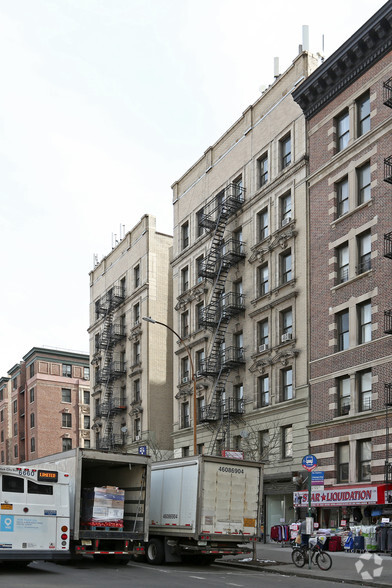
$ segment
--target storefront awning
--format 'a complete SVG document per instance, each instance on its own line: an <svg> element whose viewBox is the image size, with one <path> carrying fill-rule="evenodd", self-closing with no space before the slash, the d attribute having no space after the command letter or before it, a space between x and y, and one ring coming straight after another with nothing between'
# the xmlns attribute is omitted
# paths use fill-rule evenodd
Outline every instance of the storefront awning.
<svg viewBox="0 0 392 588"><path fill-rule="evenodd" d="M367 505L385 504L388 503L388 497L385 483L378 485L356 486L351 485L334 487L335 486L325 486L323 491L312 492L311 497L311 506L318 507L356 506ZM308 491L299 491L293 493L293 501L295 507L308 507ZM392 499L392 487L388 493L391 493Z"/></svg>

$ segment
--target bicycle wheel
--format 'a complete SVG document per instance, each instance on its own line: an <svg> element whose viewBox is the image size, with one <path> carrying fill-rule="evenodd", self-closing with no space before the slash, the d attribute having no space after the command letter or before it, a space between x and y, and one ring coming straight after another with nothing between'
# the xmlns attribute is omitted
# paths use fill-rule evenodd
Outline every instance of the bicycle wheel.
<svg viewBox="0 0 392 588"><path fill-rule="evenodd" d="M321 570L326 571L330 569L332 565L332 560L329 554L323 551L320 551L316 556L316 562L318 566Z"/></svg>
<svg viewBox="0 0 392 588"><path fill-rule="evenodd" d="M305 556L304 552L301 549L297 548L293 550L291 555L293 563L298 567L302 568L305 564Z"/></svg>

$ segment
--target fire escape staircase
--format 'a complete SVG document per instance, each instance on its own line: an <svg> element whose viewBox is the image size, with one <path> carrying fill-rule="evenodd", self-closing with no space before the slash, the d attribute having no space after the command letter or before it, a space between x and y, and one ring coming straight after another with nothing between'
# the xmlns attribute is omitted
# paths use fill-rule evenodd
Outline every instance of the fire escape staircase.
<svg viewBox="0 0 392 588"><path fill-rule="evenodd" d="M240 364L244 363L243 350L239 351L234 348L225 350L224 346L227 329L231 318L245 309L243 295L235 292L225 293L226 280L231 267L245 258L244 243L233 238L224 239L225 230L230 218L242 207L244 200L244 190L235 184L230 184L225 190L216 197L206 209L200 220L200 224L213 233L208 255L199 266L199 275L213 281L209 304L203 308L200 321L202 325L212 330L213 335L206 358L200 367L200 373L214 380L210 403L202 409L199 422L210 423L217 423L225 413L221 408L221 401L231 369ZM216 438L221 427L219 427L213 442L215 447Z"/></svg>
<svg viewBox="0 0 392 588"><path fill-rule="evenodd" d="M113 420L115 415L120 411L126 407L122 406L121 399L114 396L114 384L115 380L124 374L125 366L119 361L114 361L114 349L116 345L125 335L124 327L120 324L114 324L114 312L124 300L124 293L121 287L115 286L104 295L100 302L99 311L104 316L103 329L99 341L99 346L103 353L103 363L98 379L104 390L104 395L97 409L96 416L100 416L104 424L102 435L99 440L99 449L103 450L114 451L123 445L123 436L114 434L113 429Z"/></svg>

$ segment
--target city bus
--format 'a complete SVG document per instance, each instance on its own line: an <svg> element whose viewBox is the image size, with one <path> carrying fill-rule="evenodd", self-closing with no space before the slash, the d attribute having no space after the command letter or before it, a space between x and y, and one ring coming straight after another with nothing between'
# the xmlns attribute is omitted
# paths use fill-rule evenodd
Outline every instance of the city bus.
<svg viewBox="0 0 392 588"><path fill-rule="evenodd" d="M62 560L70 558L69 541L70 517L69 489L70 479L68 474L62 472L31 467L0 465L0 562L13 562L26 565L34 560Z"/></svg>

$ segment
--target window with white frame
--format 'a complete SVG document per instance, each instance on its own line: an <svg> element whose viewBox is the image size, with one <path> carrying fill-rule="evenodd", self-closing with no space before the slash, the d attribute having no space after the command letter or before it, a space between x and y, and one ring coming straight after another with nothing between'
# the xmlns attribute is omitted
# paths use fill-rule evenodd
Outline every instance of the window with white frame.
<svg viewBox="0 0 392 588"><path fill-rule="evenodd" d="M358 132L358 136L362 136L370 130L371 117L370 116L370 94L368 90L356 101L357 109L357 115L358 127L357 125Z"/></svg>
<svg viewBox="0 0 392 588"><path fill-rule="evenodd" d="M203 278L202 274L203 268L204 256L202 255L195 259L196 277L196 282L199 283L203 280Z"/></svg>
<svg viewBox="0 0 392 588"><path fill-rule="evenodd" d="M196 229L197 237L203 236L205 229L202 223L203 223L204 213L204 207L203 207L197 211L196 216L196 225L197 225Z"/></svg>
<svg viewBox="0 0 392 588"><path fill-rule="evenodd" d="M265 154L264 155L260 157L257 161L258 173L258 187L261 187L265 185L268 181L268 156L269 155Z"/></svg>
<svg viewBox="0 0 392 588"><path fill-rule="evenodd" d="M293 429L291 425L289 426L282 427L282 458L289 458L293 456Z"/></svg>
<svg viewBox="0 0 392 588"><path fill-rule="evenodd" d="M292 400L293 396L293 374L292 367L288 367L281 370L282 393L282 401Z"/></svg>
<svg viewBox="0 0 392 588"><path fill-rule="evenodd" d="M371 269L371 234L369 230L365 232L360 234L357 238L358 263L357 268L357 275L361 274Z"/></svg>
<svg viewBox="0 0 392 588"><path fill-rule="evenodd" d="M259 450L259 459L264 461L268 460L270 439L269 430L260 430L259 432L258 430Z"/></svg>
<svg viewBox="0 0 392 588"><path fill-rule="evenodd" d="M281 225L283 226L287 224L291 221L292 217L292 204L291 193L286 194L280 198L280 213Z"/></svg>
<svg viewBox="0 0 392 588"><path fill-rule="evenodd" d="M348 483L349 479L349 443L338 443L337 446L337 483Z"/></svg>
<svg viewBox="0 0 392 588"><path fill-rule="evenodd" d="M338 416L344 416L349 414L351 405L350 376L344 376L337 379L338 404Z"/></svg>
<svg viewBox="0 0 392 588"><path fill-rule="evenodd" d="M268 406L270 402L270 391L269 374L264 374L258 378L258 406L259 408Z"/></svg>
<svg viewBox="0 0 392 588"><path fill-rule="evenodd" d="M62 427L69 428L73 427L72 426L72 415L69 413L62 413Z"/></svg>
<svg viewBox="0 0 392 588"><path fill-rule="evenodd" d="M290 165L292 157L291 150L291 135L289 134L284 137L284 138L280 140L280 145L281 165L281 169L283 169Z"/></svg>
<svg viewBox="0 0 392 588"><path fill-rule="evenodd" d="M189 245L189 222L185 222L181 227L181 248L184 249L188 247Z"/></svg>
<svg viewBox="0 0 392 588"><path fill-rule="evenodd" d="M181 359L181 381L182 383L186 383L190 381L190 367L189 358L185 357Z"/></svg>
<svg viewBox="0 0 392 588"><path fill-rule="evenodd" d="M189 333L189 311L186 311L181 314L181 334L182 338L188 337Z"/></svg>
<svg viewBox="0 0 392 588"><path fill-rule="evenodd" d="M337 117L336 121L337 143L337 150L341 151L346 148L349 142L350 137L349 120L349 112L350 111L346 110Z"/></svg>
<svg viewBox="0 0 392 588"><path fill-rule="evenodd" d="M261 241L268 237L269 233L269 227L268 208L265 208L257 214L257 222L258 240Z"/></svg>
<svg viewBox="0 0 392 588"><path fill-rule="evenodd" d="M203 312L204 304L205 303L201 302L196 304L195 309L195 330L199 330L203 328L202 322L203 316Z"/></svg>
<svg viewBox="0 0 392 588"><path fill-rule="evenodd" d="M343 178L343 179L336 183L336 188L337 210L337 217L341 217L349 211L349 188L348 177Z"/></svg>
<svg viewBox="0 0 392 588"><path fill-rule="evenodd" d="M337 262L338 266L337 275L337 283L340 284L348 281L349 277L349 248L348 243L344 243L339 247L337 249Z"/></svg>
<svg viewBox="0 0 392 588"><path fill-rule="evenodd" d="M189 288L189 270L187 265L186 267L181 270L181 291L184 292L188 290Z"/></svg>
<svg viewBox="0 0 392 588"><path fill-rule="evenodd" d="M292 261L291 248L280 254L281 272L281 280L282 286L292 280Z"/></svg>
<svg viewBox="0 0 392 588"><path fill-rule="evenodd" d="M371 460L372 446L371 439L366 439L362 440L359 440L357 444L358 477L358 481L361 482L371 481Z"/></svg>
<svg viewBox="0 0 392 588"><path fill-rule="evenodd" d="M258 296L263 296L268 293L269 289L269 272L268 263L264 264L258 268Z"/></svg>
<svg viewBox="0 0 392 588"><path fill-rule="evenodd" d="M190 409L189 402L184 402L182 403L181 404L181 428L186 428L190 427Z"/></svg>
<svg viewBox="0 0 392 588"><path fill-rule="evenodd" d="M72 365L68 364L63 364L62 367L62 373L63 377L66 377L71 378L72 376Z"/></svg>
<svg viewBox="0 0 392 588"><path fill-rule="evenodd" d="M337 336L337 347L338 351L348 350L349 346L349 311L348 309L336 314Z"/></svg>
<svg viewBox="0 0 392 588"><path fill-rule="evenodd" d="M372 370L365 370L357 373L358 395L358 408L360 412L364 411L371 410L372 406Z"/></svg>
<svg viewBox="0 0 392 588"><path fill-rule="evenodd" d="M358 344L362 344L371 341L372 335L371 310L371 301L369 300L357 305L358 327Z"/></svg>
<svg viewBox="0 0 392 588"><path fill-rule="evenodd" d="M281 342L283 343L288 340L292 339L293 329L293 319L292 308L290 307L280 312L281 334Z"/></svg>
<svg viewBox="0 0 392 588"><path fill-rule="evenodd" d="M259 322L258 323L258 351L261 352L266 350L269 346L269 326L268 319L266 318Z"/></svg>
<svg viewBox="0 0 392 588"><path fill-rule="evenodd" d="M139 264L134 267L134 287L137 288L140 286L140 266Z"/></svg>
<svg viewBox="0 0 392 588"><path fill-rule="evenodd" d="M371 199L371 172L370 163L368 162L356 170L357 175L358 197L358 205L365 203Z"/></svg>
<svg viewBox="0 0 392 588"><path fill-rule="evenodd" d="M71 401L71 389L68 389L62 388L62 402L65 402L70 403Z"/></svg>

